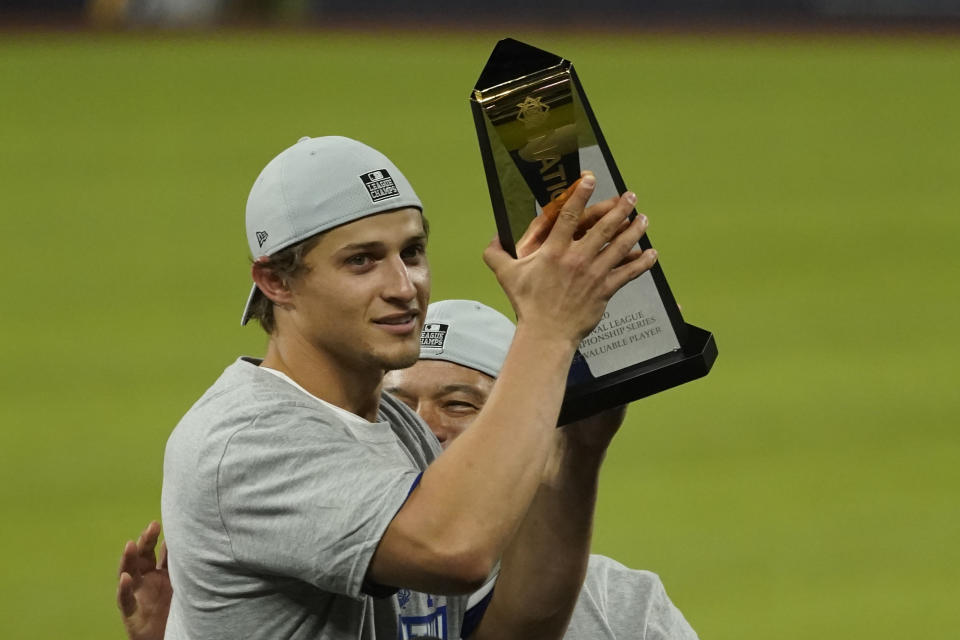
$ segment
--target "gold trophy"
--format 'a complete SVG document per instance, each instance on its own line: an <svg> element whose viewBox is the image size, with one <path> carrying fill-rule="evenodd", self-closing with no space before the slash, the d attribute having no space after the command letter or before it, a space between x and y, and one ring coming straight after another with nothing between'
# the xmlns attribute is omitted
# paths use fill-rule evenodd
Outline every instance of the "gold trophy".
<svg viewBox="0 0 960 640"><path fill-rule="evenodd" d="M619 195L627 190L571 63L561 57L509 38L497 43L473 90L471 105L501 245L516 257L516 245L537 217L556 208L555 203L579 177L582 170L592 170L597 180L591 203ZM582 341L572 363L560 419L561 424L674 387L707 374L718 354L712 333L684 322L659 262L650 271L625 286L612 297L598 326ZM646 236L639 243L644 249L652 246Z"/></svg>

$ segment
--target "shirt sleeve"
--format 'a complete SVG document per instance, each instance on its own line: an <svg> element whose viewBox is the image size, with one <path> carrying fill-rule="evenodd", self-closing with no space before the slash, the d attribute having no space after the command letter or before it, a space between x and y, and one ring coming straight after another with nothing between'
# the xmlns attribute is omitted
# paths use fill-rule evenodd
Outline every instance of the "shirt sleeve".
<svg viewBox="0 0 960 640"><path fill-rule="evenodd" d="M599 555L590 555L586 577L567 629L567 637L587 637L601 639L627 637L640 637L650 640L697 640L697 635L685 618L669 598L659 577L650 571L631 569L612 559Z"/></svg>
<svg viewBox="0 0 960 640"><path fill-rule="evenodd" d="M363 589L364 576L381 537L402 504L420 472L408 459L387 424L352 425L292 406L280 406L233 434L225 446L218 470L217 486L220 515L236 562L254 572L294 577L330 592L358 597Z"/></svg>

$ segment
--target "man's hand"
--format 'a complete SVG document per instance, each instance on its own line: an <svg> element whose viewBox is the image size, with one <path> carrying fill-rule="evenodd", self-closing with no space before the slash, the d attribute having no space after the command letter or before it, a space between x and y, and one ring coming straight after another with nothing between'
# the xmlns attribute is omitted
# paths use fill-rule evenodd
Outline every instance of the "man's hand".
<svg viewBox="0 0 960 640"><path fill-rule="evenodd" d="M615 435L624 422L627 408L625 404L604 410L597 414L572 422L559 429L560 433L570 446L585 453L603 455Z"/></svg>
<svg viewBox="0 0 960 640"><path fill-rule="evenodd" d="M527 322L545 337L567 341L572 349L596 326L611 296L625 284L647 271L656 262L656 252L651 249L644 251L635 247L647 227L647 218L640 214L631 222L628 216L633 210L637 197L629 191L617 199L597 204L585 214L585 206L596 184L595 176L588 173L579 180L570 196L564 201L548 234L544 238L542 228L522 242L521 257L514 259L506 253L495 238L484 254L484 259L495 273L518 316L518 332Z"/></svg>
<svg viewBox="0 0 960 640"><path fill-rule="evenodd" d="M550 232L560 212L569 199L577 190L582 179L593 173L585 170L581 173L581 177L572 184L560 195L542 208L541 214L533 219L521 237L515 244L517 258L523 258L531 254L543 244ZM595 204L586 208L580 219L573 238L578 241L588 230L617 204L620 198L614 197Z"/></svg>
<svg viewBox="0 0 960 640"><path fill-rule="evenodd" d="M133 640L163 640L173 592L167 568L166 543L161 544L159 559L154 555L161 527L158 522L152 521L144 530L136 542L127 541L121 557L117 595L117 601L128 636Z"/></svg>

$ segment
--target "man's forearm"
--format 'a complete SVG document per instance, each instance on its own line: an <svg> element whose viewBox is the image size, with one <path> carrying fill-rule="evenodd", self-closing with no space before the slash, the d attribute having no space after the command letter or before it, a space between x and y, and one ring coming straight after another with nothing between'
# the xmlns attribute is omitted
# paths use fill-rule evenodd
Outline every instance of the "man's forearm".
<svg viewBox="0 0 960 640"><path fill-rule="evenodd" d="M428 468L418 486L383 537L372 566L370 579L385 584L396 584L433 592L455 592L483 579L505 551L540 488L545 464L551 452L556 422L564 390L565 373L573 352L573 344L562 348L519 326L516 338L488 402L473 425ZM404 552L390 555L381 552L397 548Z"/></svg>
<svg viewBox="0 0 960 640"><path fill-rule="evenodd" d="M504 555L493 599L474 638L482 639L490 632L490 637L541 638L562 638L581 588L589 556L594 508L596 503L599 469L604 454L579 447L559 429L555 435L553 452L544 471L544 478L527 514Z"/></svg>

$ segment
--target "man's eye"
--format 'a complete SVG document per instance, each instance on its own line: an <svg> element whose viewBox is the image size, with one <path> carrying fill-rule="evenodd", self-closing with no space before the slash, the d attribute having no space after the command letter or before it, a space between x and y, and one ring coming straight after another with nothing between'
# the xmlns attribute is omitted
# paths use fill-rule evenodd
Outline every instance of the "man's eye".
<svg viewBox="0 0 960 640"><path fill-rule="evenodd" d="M445 408L449 411L456 413L464 413L475 412L479 410L476 406L470 403L461 401L450 401L445 404Z"/></svg>
<svg viewBox="0 0 960 640"><path fill-rule="evenodd" d="M405 248L400 255L405 259L410 259L419 257L425 253L425 245L419 243Z"/></svg>
<svg viewBox="0 0 960 640"><path fill-rule="evenodd" d="M367 265L371 261L371 257L367 254L358 254L348 257L345 262L345 263L352 266L363 266Z"/></svg>

